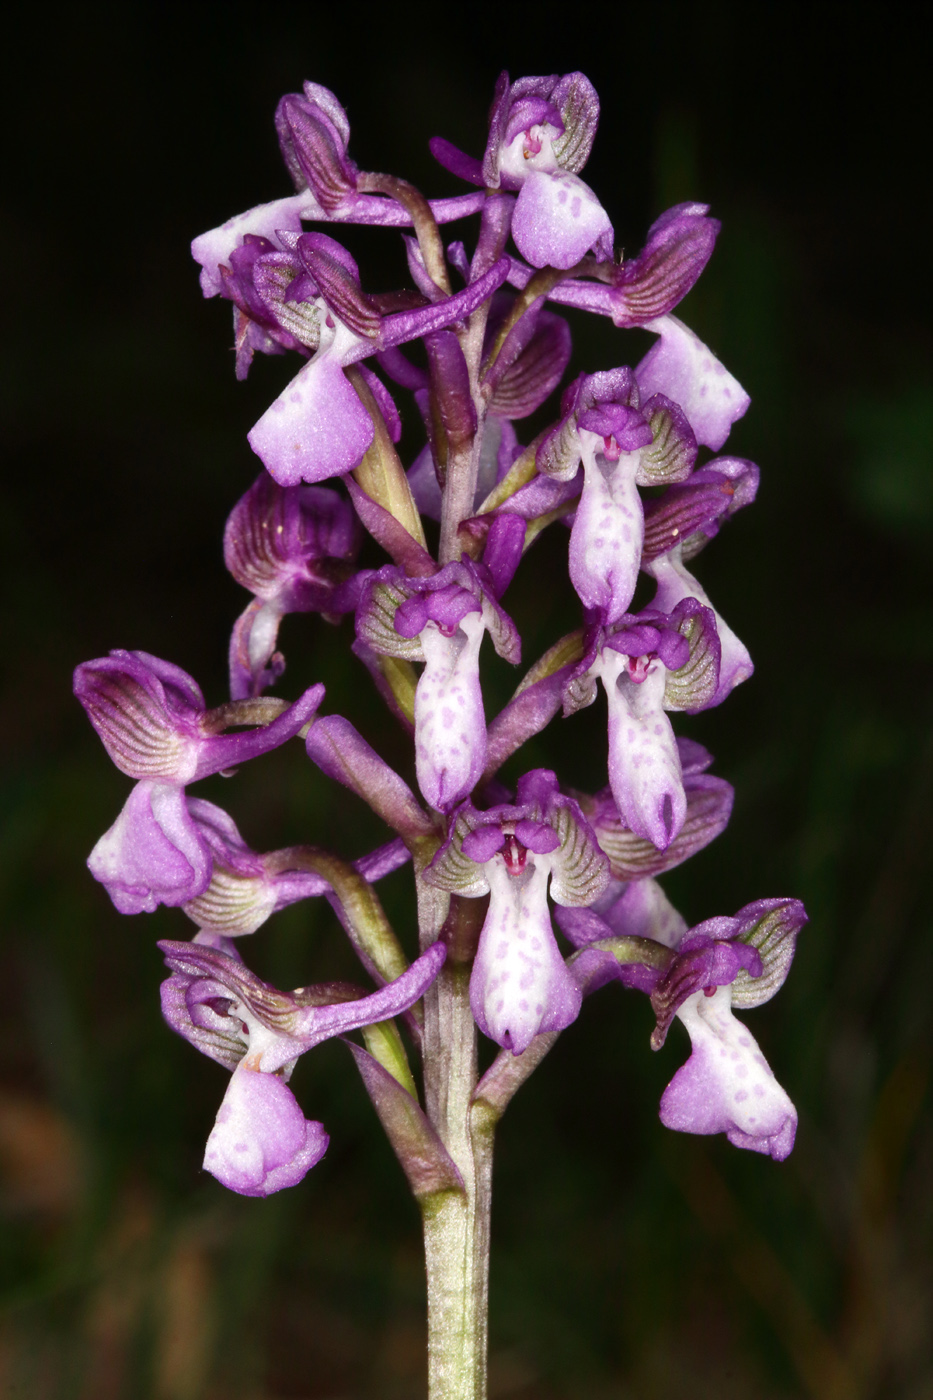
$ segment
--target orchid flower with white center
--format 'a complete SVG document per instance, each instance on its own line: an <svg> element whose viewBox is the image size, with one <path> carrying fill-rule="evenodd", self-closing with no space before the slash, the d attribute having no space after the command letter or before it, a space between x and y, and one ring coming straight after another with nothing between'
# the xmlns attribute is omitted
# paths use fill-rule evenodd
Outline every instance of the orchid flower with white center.
<svg viewBox="0 0 933 1400"><path fill-rule="evenodd" d="M365 586L356 618L359 638L379 654L426 663L416 686L413 712L417 782L426 801L437 811L450 812L475 787L486 762L486 728L479 675L479 651L484 633L490 631L499 654L516 663L521 655L515 627L496 602L496 589L488 564L482 571L473 564L459 561L422 580L408 578L394 565L380 570Z"/></svg>
<svg viewBox="0 0 933 1400"><path fill-rule="evenodd" d="M666 710L706 708L716 690L719 670L719 644L712 612L694 599L686 599L668 615L651 610L623 618L612 628L591 627L586 653L565 687L565 713L571 713L595 701L597 678L602 681L609 702L609 777L612 794L624 824L634 833L651 841L660 850L665 850L682 828L687 809L679 753Z"/></svg>
<svg viewBox="0 0 933 1400"><path fill-rule="evenodd" d="M608 866L576 801L561 794L554 773L537 769L519 779L515 804L502 804L482 812L467 803L456 814L449 837L425 874L429 883L468 897L491 896L470 980L470 1002L479 1029L517 1056L523 1053L536 1034L562 1029L575 1020L580 1008L579 988L568 972L554 938L547 901L548 890L559 904L580 905L592 902L606 883Z"/></svg>
<svg viewBox="0 0 933 1400"><path fill-rule="evenodd" d="M752 1035L732 1015L732 1006L755 1007L770 999L785 980L806 915L799 900L763 899L747 906L731 918L713 918L690 930L653 879L608 890L594 910L562 911L560 926L580 951L571 962L585 994L614 979L649 994L658 1020L651 1047L661 1049L674 1016L686 1026L691 1040L691 1055L665 1089L660 1106L661 1122L671 1129L705 1135L723 1132L732 1144L783 1160L792 1149L797 1125L797 1111L775 1078Z"/></svg>
<svg viewBox="0 0 933 1400"><path fill-rule="evenodd" d="M583 463L582 491L571 534L569 565L571 581L585 607L601 610L610 625L627 612L634 594L642 555L644 516L638 487L683 480L689 474L697 452L692 433L677 405L659 395L644 402L631 370L620 370L579 377L563 396L561 421L542 439L536 458L539 471L558 481L571 481Z"/></svg>
<svg viewBox="0 0 933 1400"><path fill-rule="evenodd" d="M393 982L366 996L347 984L327 984L287 994L277 991L248 971L236 953L199 943L163 942L159 944L172 974L162 985L162 1012L171 1027L204 1053L234 1071L206 1148L204 1167L239 1194L264 1196L297 1183L324 1153L329 1141L321 1123L305 1120L287 1083L298 1057L324 1040L399 1015L420 999L436 977L447 954L442 944L435 943Z"/></svg>

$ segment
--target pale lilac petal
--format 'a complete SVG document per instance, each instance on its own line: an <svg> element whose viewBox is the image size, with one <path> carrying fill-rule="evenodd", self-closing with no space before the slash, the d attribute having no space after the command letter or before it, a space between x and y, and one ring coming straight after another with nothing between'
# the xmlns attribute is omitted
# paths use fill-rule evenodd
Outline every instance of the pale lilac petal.
<svg viewBox="0 0 933 1400"><path fill-rule="evenodd" d="M661 336L636 369L636 379L644 397L661 392L682 408L699 443L718 451L726 440L734 422L743 416L750 403L750 396L692 331L675 317L666 316L649 323L646 328Z"/></svg>
<svg viewBox="0 0 933 1400"><path fill-rule="evenodd" d="M612 236L612 226L608 216L591 189L577 176L568 172L535 170L526 177L518 197L512 223L512 235L521 254L536 267L551 266L562 269L571 269L602 238Z"/></svg>
<svg viewBox="0 0 933 1400"><path fill-rule="evenodd" d="M473 611L462 618L452 637L446 637L432 621L420 633L426 664L415 693L415 730L416 770L420 790L431 807L447 813L472 791L482 773L486 759L486 730L479 676L479 649L485 629L481 614Z"/></svg>
<svg viewBox="0 0 933 1400"><path fill-rule="evenodd" d="M284 1188L296 1185L324 1154L330 1140L321 1123L306 1120L292 1092L280 1077L240 1065L234 1072L207 1143L203 1166L225 1186L243 1195L264 1197Z"/></svg>
<svg viewBox="0 0 933 1400"><path fill-rule="evenodd" d="M374 428L370 416L343 372L339 356L328 348L318 352L281 393L248 434L248 441L273 478L282 486L293 486L302 481L313 483L348 472L358 465L373 440Z"/></svg>
<svg viewBox="0 0 933 1400"><path fill-rule="evenodd" d="M663 706L666 671L661 662L651 662L646 680L638 684L626 673L626 659L607 647L602 654L601 671L609 702L609 771L611 791L623 820L631 830L651 841L660 850L666 849L683 824L686 813L686 801L675 737Z"/></svg>
<svg viewBox="0 0 933 1400"><path fill-rule="evenodd" d="M665 1090L660 1107L661 1122L673 1130L702 1134L724 1132L734 1145L767 1154L779 1161L786 1159L793 1146L797 1122L796 1108L777 1081L750 1032L731 1015L731 988L723 985L711 997L700 991L683 1004L676 1013L688 1028L693 1053Z"/></svg>
<svg viewBox="0 0 933 1400"><path fill-rule="evenodd" d="M657 580L658 590L650 606L662 612L670 613L683 598L694 597L714 613L721 650L719 678L715 693L709 705L719 705L736 686L749 678L754 673L754 666L747 648L713 606L706 592L682 562L680 545L670 552L644 564L645 571Z"/></svg>
<svg viewBox="0 0 933 1400"><path fill-rule="evenodd" d="M643 510L635 479L639 458L637 453L622 453L617 463L602 467L593 450L594 439L592 433L583 433L584 486L572 529L569 553L569 570L572 583L585 607L604 609L606 624L612 624L626 612L633 598L638 577L644 526Z"/></svg>
<svg viewBox="0 0 933 1400"><path fill-rule="evenodd" d="M95 846L87 862L92 875L105 886L120 913L153 912L159 903L176 907L201 894L209 883L212 866L211 851L188 811L183 789L173 784L142 781L135 785L116 822Z"/></svg>
<svg viewBox="0 0 933 1400"><path fill-rule="evenodd" d="M470 991L472 1013L481 1031L514 1054L521 1054L538 1033L563 1029L576 1019L581 1005L581 991L566 966L555 941L546 899L548 872L546 860L527 865L524 875L513 878L501 863L493 859L485 868L490 887L490 902L471 976Z"/></svg>

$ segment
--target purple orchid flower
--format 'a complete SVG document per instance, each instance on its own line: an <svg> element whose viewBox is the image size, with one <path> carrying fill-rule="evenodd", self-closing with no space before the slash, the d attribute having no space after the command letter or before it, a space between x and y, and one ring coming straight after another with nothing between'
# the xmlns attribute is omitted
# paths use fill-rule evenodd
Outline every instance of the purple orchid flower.
<svg viewBox="0 0 933 1400"><path fill-rule="evenodd" d="M193 240L192 255L201 268L201 285L205 296L218 295L223 289L223 265L228 265L243 241L255 236L273 240L281 233L301 234L303 220L311 222L344 222L400 227L412 224L411 214L395 200L358 191L359 171L347 153L350 131L346 113L334 94L323 85L305 82L303 94L289 94L282 98L274 116L281 150L298 194L256 207ZM433 201L430 208L438 224L458 219L477 211L483 203L483 194Z"/></svg>
<svg viewBox="0 0 933 1400"><path fill-rule="evenodd" d="M638 487L683 480L690 472L697 453L693 434L678 406L659 393L644 402L631 369L622 369L578 377L563 395L561 420L546 434L537 451L538 471L559 482L572 483L582 462L583 470L582 491L571 534L569 562L571 580L585 607L601 609L610 625L626 613L634 594L641 558L644 528L643 509Z"/></svg>
<svg viewBox="0 0 933 1400"><path fill-rule="evenodd" d="M373 994L359 997L358 990L341 983L303 989L291 994L281 993L249 972L237 956L202 944L159 942L172 975L162 985L162 1012L170 1026L202 1052L234 1071L205 1150L204 1168L230 1189L245 1195L266 1196L299 1182L324 1153L329 1140L322 1124L305 1119L287 1083L298 1057L324 1040L396 1016L418 1001L439 973L447 951L436 942L398 978Z"/></svg>
<svg viewBox="0 0 933 1400"><path fill-rule="evenodd" d="M265 471L231 511L224 534L224 562L234 578L255 596L234 626L229 651L231 696L235 700L258 696L281 676L286 662L275 647L282 618L290 612L319 612L331 621L356 608L359 595L359 575L353 566L362 537L359 522L350 504L333 491L318 487L279 487Z"/></svg>
<svg viewBox="0 0 933 1400"><path fill-rule="evenodd" d="M475 787L486 763L486 728L479 675L479 651L484 633L489 630L498 653L515 664L520 658L520 640L513 624L498 604L494 572L469 560L452 562L430 577L412 580L395 566L387 566L367 580L357 613L358 638L381 654L426 663L417 685L414 704L415 754L418 783L425 800L438 811L449 812ZM518 533L525 535L520 521Z"/></svg>
<svg viewBox="0 0 933 1400"><path fill-rule="evenodd" d="M438 162L458 176L492 189L519 191L510 228L519 251L534 267L572 268L591 248L601 261L612 258L612 223L591 189L578 177L592 149L599 116L599 100L593 86L581 72L523 79L510 84L507 73L500 74L490 116L490 136L481 164L440 137L431 141L431 150Z"/></svg>
<svg viewBox="0 0 933 1400"><path fill-rule="evenodd" d="M88 861L93 875L104 883L121 913L151 912L159 902L177 906L202 894L210 879L212 859L185 800L186 784L235 766L271 750L299 734L311 720L325 693L322 684L309 688L297 702L282 709L279 702L270 702L279 713L269 723L245 732L224 735L219 730L244 720L225 707L209 712L197 683L180 668L144 653L115 650L108 657L79 665L74 673L74 690L115 765L138 782L113 827L100 839Z"/></svg>
<svg viewBox="0 0 933 1400"><path fill-rule="evenodd" d="M264 252L251 263L252 288L272 320L314 354L248 434L249 443L272 475L284 487L346 473L358 464L374 439L373 421L344 373L345 368L376 353L439 330L469 314L503 282L509 265L504 258L459 294L383 316L374 300L363 294L355 261L338 243L322 233L288 238L285 252ZM384 389L375 380L371 385L392 418L398 418Z"/></svg>
<svg viewBox="0 0 933 1400"><path fill-rule="evenodd" d="M753 675L754 667L748 650L714 607L702 586L687 568L685 560L694 556L718 530L720 521L754 499L758 482L758 467L740 458L719 458L710 463L681 485L673 485L663 496L650 503L641 568L658 582L652 607L669 613L684 598L693 596L714 612L721 649L719 683L711 704L720 704L734 687Z"/></svg>
<svg viewBox="0 0 933 1400"><path fill-rule="evenodd" d="M555 774L547 770L534 770L519 779L516 804L502 804L483 812L466 802L455 815L448 838L424 874L429 883L471 898L489 893L490 901L471 975L470 997L474 1018L482 1032L518 1056L537 1034L566 1028L580 1012L580 991L561 958L554 936L547 905L547 890L560 905L592 904L607 880L607 863L576 801L560 793Z"/></svg>
<svg viewBox="0 0 933 1400"><path fill-rule="evenodd" d="M720 650L714 614L695 599L684 599L669 615L651 610L621 618L613 627L591 626L586 652L563 691L565 715L594 702L597 677L604 683L609 707L609 780L614 801L627 828L664 851L681 830L688 810L677 744L666 711L704 709L711 703L718 685Z"/></svg>
<svg viewBox="0 0 933 1400"><path fill-rule="evenodd" d="M714 918L689 930L652 879L626 886L609 886L598 909L561 911L558 917L564 933L581 950L572 962L586 993L612 979L650 994L657 1019L651 1047L661 1048L674 1015L685 1024L691 1039L691 1056L670 1082L661 1099L660 1120L670 1129L701 1134L724 1132L732 1144L784 1160L794 1146L797 1112L745 1027L732 1016L732 1007L750 1008L769 1000L784 982L794 954L796 938L807 917L800 901L789 899L760 900L743 908L732 918ZM650 952L651 943L664 945L672 953L663 959ZM632 942L644 942L644 954Z"/></svg>

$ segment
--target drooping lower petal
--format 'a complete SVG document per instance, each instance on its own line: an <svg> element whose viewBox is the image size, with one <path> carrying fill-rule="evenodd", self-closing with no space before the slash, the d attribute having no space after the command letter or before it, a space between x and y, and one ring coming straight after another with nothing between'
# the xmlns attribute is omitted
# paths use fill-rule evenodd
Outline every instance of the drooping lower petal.
<svg viewBox="0 0 933 1400"><path fill-rule="evenodd" d="M93 876L104 885L119 912L129 914L154 911L159 903L175 907L202 894L210 880L212 865L211 852L187 809L184 789L173 784L139 781L133 789L114 825L99 839L87 862Z"/></svg>
<svg viewBox="0 0 933 1400"><path fill-rule="evenodd" d="M611 791L623 820L633 832L651 841L659 850L665 850L681 828L686 814L686 800L675 736L663 707L666 672L660 661L651 662L646 678L638 684L627 673L627 659L606 647L599 665L609 704L609 774Z"/></svg>
<svg viewBox="0 0 933 1400"><path fill-rule="evenodd" d="M682 408L699 443L718 451L726 440L733 423L743 416L751 400L743 388L693 332L675 317L669 315L647 324L647 328L661 337L636 369L636 377L642 394L647 397L656 393L663 393Z"/></svg>
<svg viewBox="0 0 933 1400"><path fill-rule="evenodd" d="M329 1140L322 1123L306 1120L292 1092L279 1076L258 1071L241 1064L234 1072L207 1143L203 1166L225 1186L243 1195L265 1197L277 1191L297 1184L325 1153Z"/></svg>
<svg viewBox="0 0 933 1400"><path fill-rule="evenodd" d="M692 597L714 612L721 651L719 678L715 693L709 705L717 705L739 684L748 679L754 673L754 665L746 647L714 607L703 588L682 562L680 545L673 550L645 564L646 571L657 580L658 589L651 606L662 612L671 612L683 598Z"/></svg>
<svg viewBox="0 0 933 1400"><path fill-rule="evenodd" d="M783 1088L779 1085L753 1037L731 1013L731 986L720 986L711 997L699 991L679 1008L676 1014L685 1023L692 1041L692 1054L665 1090L660 1107L661 1123L674 1130L702 1134L724 1132L733 1145L766 1154L778 1161L784 1160L793 1148L798 1113Z"/></svg>
<svg viewBox="0 0 933 1400"><path fill-rule="evenodd" d="M481 613L473 611L462 618L453 636L446 638L433 622L428 622L421 633L421 643L427 664L417 686L414 710L417 781L428 804L447 813L473 790L482 772L486 761L486 730L479 676L479 650L485 628Z"/></svg>
<svg viewBox="0 0 933 1400"><path fill-rule="evenodd" d="M344 373L338 356L321 350L292 380L248 434L248 441L273 478L282 486L293 486L302 481L313 483L348 472L358 465L373 440L374 430L372 420Z"/></svg>
<svg viewBox="0 0 933 1400"><path fill-rule="evenodd" d="M511 230L515 243L522 255L535 267L551 266L562 269L570 269L598 242L612 242L612 225L607 214L588 185L576 175L565 171L534 170L524 179L514 211Z"/></svg>
<svg viewBox="0 0 933 1400"><path fill-rule="evenodd" d="M635 479L638 454L623 453L615 465L610 465L611 479L604 475L590 440L583 455L584 485L571 535L569 554L569 570L572 583L585 607L603 609L610 625L626 612L633 598L638 576L644 525L642 506Z"/></svg>
<svg viewBox="0 0 933 1400"><path fill-rule="evenodd" d="M548 872L546 860L539 860L519 876L512 876L503 866L492 860L484 867L490 888L490 902L471 976L470 991L472 1013L482 1032L515 1054L521 1054L538 1033L563 1029L576 1019L581 1005L581 990L569 973L555 941L546 899Z"/></svg>

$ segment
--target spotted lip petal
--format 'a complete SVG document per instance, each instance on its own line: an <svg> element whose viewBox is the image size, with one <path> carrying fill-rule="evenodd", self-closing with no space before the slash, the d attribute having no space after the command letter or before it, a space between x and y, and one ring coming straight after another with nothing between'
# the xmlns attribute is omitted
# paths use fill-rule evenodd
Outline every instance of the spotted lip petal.
<svg viewBox="0 0 933 1400"><path fill-rule="evenodd" d="M292 1092L280 1077L260 1072L241 1063L233 1074L206 1145L203 1168L229 1189L246 1196L266 1197L282 1189L298 1184L325 1153L330 1139L320 1122L306 1120Z"/></svg>
<svg viewBox="0 0 933 1400"><path fill-rule="evenodd" d="M470 981L471 1008L480 1031L516 1055L523 1053L536 1034L565 1028L578 1017L581 1001L581 990L568 971L554 939L547 903L548 864L537 859L517 879L493 858L486 866L491 893L489 909L484 923Z"/></svg>
<svg viewBox="0 0 933 1400"><path fill-rule="evenodd" d="M711 997L699 991L676 1012L687 1028L692 1042L691 1057L674 1076L661 1098L660 1115L662 1123L673 1130L701 1134L725 1133L732 1145L770 1155L776 1162L786 1159L793 1147L797 1122L796 1110L770 1069L753 1037L731 1014L731 988L722 985Z"/></svg>
<svg viewBox="0 0 933 1400"><path fill-rule="evenodd" d="M681 406L699 442L717 452L725 441L733 424L746 412L751 399L741 386L692 331L675 317L668 315L647 324L647 328L659 334L660 338L636 369L636 379L646 397L660 392Z"/></svg>
<svg viewBox="0 0 933 1400"><path fill-rule="evenodd" d="M87 861L92 876L104 885L119 912L126 914L153 912L159 903L175 908L202 894L210 881L212 865L211 849L186 806L184 791L176 785L143 780L136 784L114 825L99 839Z"/></svg>

